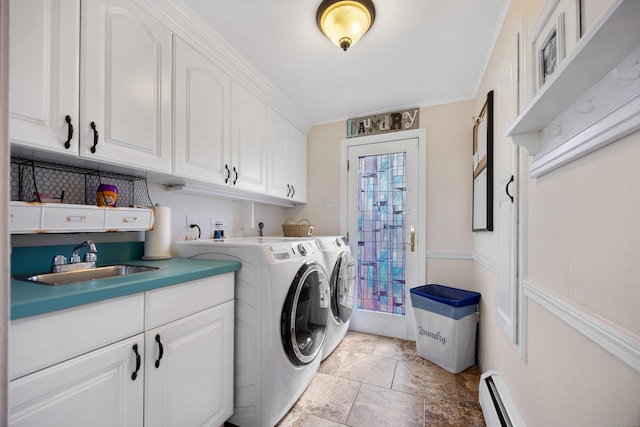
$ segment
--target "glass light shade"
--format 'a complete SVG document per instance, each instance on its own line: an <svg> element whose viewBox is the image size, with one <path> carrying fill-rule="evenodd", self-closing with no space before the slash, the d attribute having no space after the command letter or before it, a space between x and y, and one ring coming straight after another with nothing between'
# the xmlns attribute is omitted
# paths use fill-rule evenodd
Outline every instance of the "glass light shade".
<svg viewBox="0 0 640 427"><path fill-rule="evenodd" d="M318 25L322 32L335 44L346 51L351 46L355 45L359 40L370 28L375 18L375 12L373 5L370 1L354 1L342 0L344 1L323 2L318 10L317 17Z"/></svg>

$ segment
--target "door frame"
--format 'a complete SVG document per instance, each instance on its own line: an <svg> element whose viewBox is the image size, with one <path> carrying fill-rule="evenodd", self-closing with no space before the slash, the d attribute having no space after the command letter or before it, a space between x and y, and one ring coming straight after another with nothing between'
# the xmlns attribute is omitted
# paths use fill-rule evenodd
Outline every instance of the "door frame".
<svg viewBox="0 0 640 427"><path fill-rule="evenodd" d="M418 221L415 239L417 270L417 283L410 287L420 286L426 282L426 223L427 197L426 193L427 183L427 132L425 127L413 130L401 131L376 135L341 139L340 145L340 234L346 236L347 230L348 199L347 194L347 171L348 149L355 146L418 138L418 184L417 188L418 200ZM410 340L415 339L415 330L413 318L407 320L408 327L407 336ZM414 315L408 298L405 313L407 317Z"/></svg>

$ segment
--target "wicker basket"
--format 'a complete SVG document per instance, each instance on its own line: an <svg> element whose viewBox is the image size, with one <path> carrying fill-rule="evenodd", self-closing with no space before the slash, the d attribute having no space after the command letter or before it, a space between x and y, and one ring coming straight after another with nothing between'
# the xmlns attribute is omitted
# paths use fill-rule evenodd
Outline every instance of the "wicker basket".
<svg viewBox="0 0 640 427"><path fill-rule="evenodd" d="M285 221L285 224L282 224L283 234L284 232L284 237L306 237L312 235L313 231L313 225L311 225L307 219L303 219L299 221L290 218Z"/></svg>

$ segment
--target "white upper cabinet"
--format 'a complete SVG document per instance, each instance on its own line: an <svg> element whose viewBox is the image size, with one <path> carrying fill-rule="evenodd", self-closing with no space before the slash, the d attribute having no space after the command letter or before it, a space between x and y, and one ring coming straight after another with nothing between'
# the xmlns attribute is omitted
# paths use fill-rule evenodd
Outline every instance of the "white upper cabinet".
<svg viewBox="0 0 640 427"><path fill-rule="evenodd" d="M237 82L232 81L231 104L231 156L228 164L229 172L229 184L237 188L250 191L264 193L266 189L266 166L267 162L266 133L266 123L267 105L246 88Z"/></svg>
<svg viewBox="0 0 640 427"><path fill-rule="evenodd" d="M15 0L11 2L10 79L10 140L12 144L73 155L107 163L163 172L170 172L171 122L171 31L133 2L121 0L82 1L64 0Z"/></svg>
<svg viewBox="0 0 640 427"><path fill-rule="evenodd" d="M230 159L229 119L230 77L213 62L178 36L174 36L174 109L175 129L173 163L173 174L183 177L196 179L214 183L224 183L230 176L229 164Z"/></svg>
<svg viewBox="0 0 640 427"><path fill-rule="evenodd" d="M9 86L10 102L10 143L18 145L41 148L49 151L78 153L78 138L77 134L79 111L79 38L80 0L12 0L10 4L10 57L9 64L10 82ZM65 117L70 117L68 125ZM68 149L64 146L68 139Z"/></svg>
<svg viewBox="0 0 640 427"><path fill-rule="evenodd" d="M302 132L292 125L291 130L291 145L292 161L288 169L290 173L290 177L294 191L291 198L293 201L306 203L307 195L307 136Z"/></svg>
<svg viewBox="0 0 640 427"><path fill-rule="evenodd" d="M201 38L201 34L189 27L189 17L173 18L174 7L169 3L126 0L10 0L10 141L13 147L25 147L37 151L67 155L69 160L91 160L104 165L121 166L151 173L160 182L204 188L207 193L232 198L236 197L287 205L306 201L306 135L288 121L271 110L268 118L266 98L278 110L289 108L261 86L263 81L230 61L222 54L217 57L215 42Z"/></svg>
<svg viewBox="0 0 640 427"><path fill-rule="evenodd" d="M80 155L108 162L115 162L153 171L169 172L171 165L171 98L172 34L170 30L134 2L125 0L88 0L82 2L81 36L81 84Z"/></svg>
<svg viewBox="0 0 640 427"><path fill-rule="evenodd" d="M268 160L268 193L273 196L301 202L306 202L306 136L275 111L269 108L267 112L267 138Z"/></svg>

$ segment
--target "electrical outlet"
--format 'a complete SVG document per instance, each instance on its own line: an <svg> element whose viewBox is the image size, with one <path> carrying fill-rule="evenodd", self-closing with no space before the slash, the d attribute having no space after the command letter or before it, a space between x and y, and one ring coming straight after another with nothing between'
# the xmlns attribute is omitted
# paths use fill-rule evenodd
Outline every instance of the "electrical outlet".
<svg viewBox="0 0 640 427"><path fill-rule="evenodd" d="M186 226L187 230L189 230L193 224L197 224L196 219L197 218L193 215L187 215L186 218Z"/></svg>
<svg viewBox="0 0 640 427"><path fill-rule="evenodd" d="M335 209L336 207L336 201L334 197L329 196L325 196L324 201L324 205L325 209Z"/></svg>

